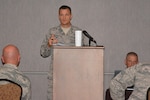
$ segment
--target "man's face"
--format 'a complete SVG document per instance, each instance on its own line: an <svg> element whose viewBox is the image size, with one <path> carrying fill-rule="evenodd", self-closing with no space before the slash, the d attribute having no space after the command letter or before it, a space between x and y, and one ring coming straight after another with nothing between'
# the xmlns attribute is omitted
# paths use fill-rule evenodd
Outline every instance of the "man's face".
<svg viewBox="0 0 150 100"><path fill-rule="evenodd" d="M127 67L127 68L132 66L138 63L138 58L136 56L132 55L128 55L126 59L125 63Z"/></svg>
<svg viewBox="0 0 150 100"><path fill-rule="evenodd" d="M72 17L71 13L69 9L60 9L59 14L59 19L62 26L70 26L70 22Z"/></svg>

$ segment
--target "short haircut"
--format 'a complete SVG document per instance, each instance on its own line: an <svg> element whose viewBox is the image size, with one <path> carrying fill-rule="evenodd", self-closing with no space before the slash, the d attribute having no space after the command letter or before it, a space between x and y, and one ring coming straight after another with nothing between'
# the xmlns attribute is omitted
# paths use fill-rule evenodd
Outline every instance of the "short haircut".
<svg viewBox="0 0 150 100"><path fill-rule="evenodd" d="M59 9L59 13L61 9L69 9L69 10L71 14L71 8L70 7L66 5L62 5Z"/></svg>
<svg viewBox="0 0 150 100"><path fill-rule="evenodd" d="M137 53L133 52L129 52L128 54L127 52L126 58L130 55L136 56L138 60L138 57Z"/></svg>

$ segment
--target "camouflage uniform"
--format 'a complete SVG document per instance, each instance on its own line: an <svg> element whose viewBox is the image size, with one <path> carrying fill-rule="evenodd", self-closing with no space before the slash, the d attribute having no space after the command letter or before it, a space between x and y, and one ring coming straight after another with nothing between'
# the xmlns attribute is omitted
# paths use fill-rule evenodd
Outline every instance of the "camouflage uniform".
<svg viewBox="0 0 150 100"><path fill-rule="evenodd" d="M1 67L0 68L0 79L7 79L19 84L22 88L23 92L22 95L22 99L20 100L31 100L31 87L30 80L24 75L22 75L24 74L17 69L18 67L15 66L17 65L9 64L5 64Z"/></svg>
<svg viewBox="0 0 150 100"><path fill-rule="evenodd" d="M127 70L122 71L115 77L111 80L110 87L110 92L111 96L113 99L114 100L125 100L125 89L129 86L135 85L134 86L134 90L128 100L146 100L146 94L147 90L150 86L150 64L138 64L136 65L135 65L131 67L126 69Z"/></svg>
<svg viewBox="0 0 150 100"><path fill-rule="evenodd" d="M51 56L51 59L52 59L51 53L52 55L52 48L48 46L48 42L50 37L51 37L51 34L54 34L56 37L58 41L58 43L70 46L74 46L75 44L75 31L78 30L82 30L76 27L71 25L71 27L67 34L65 34L61 28L61 26L54 27L50 29L48 34L46 36L42 43L40 51L41 56L45 58ZM48 100L53 100L52 95L53 95L52 91L53 93L53 86L52 88L53 84L53 70L52 63L50 63L50 68L48 78L49 82L48 83L48 92L47 90L48 94L47 93L48 97ZM86 42L84 34L82 37L83 37L82 40L84 46Z"/></svg>

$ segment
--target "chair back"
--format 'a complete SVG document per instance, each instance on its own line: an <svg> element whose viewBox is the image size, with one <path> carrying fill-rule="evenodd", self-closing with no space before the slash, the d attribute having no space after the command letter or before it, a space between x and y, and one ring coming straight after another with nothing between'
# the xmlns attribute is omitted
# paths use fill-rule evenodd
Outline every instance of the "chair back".
<svg viewBox="0 0 150 100"><path fill-rule="evenodd" d="M0 100L21 100L22 92L22 87L18 84L10 80L6 79L0 79Z"/></svg>
<svg viewBox="0 0 150 100"><path fill-rule="evenodd" d="M150 100L150 86L147 91L147 98L146 96L147 99L145 100Z"/></svg>

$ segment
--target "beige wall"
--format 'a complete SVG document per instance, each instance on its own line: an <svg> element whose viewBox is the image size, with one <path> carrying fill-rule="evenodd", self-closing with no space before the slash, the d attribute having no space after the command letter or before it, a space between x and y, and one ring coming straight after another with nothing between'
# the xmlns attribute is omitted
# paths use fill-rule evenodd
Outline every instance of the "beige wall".
<svg viewBox="0 0 150 100"><path fill-rule="evenodd" d="M58 25L59 23L57 16L58 12L57 11L59 7L63 4L67 4L67 5L71 6L73 13L73 18L72 23L77 26L83 29L88 31L95 39L99 45L104 45L105 49L104 56L104 72L105 70L104 79L105 89L109 87L109 82L113 75L115 69L125 69L124 62L124 58L127 52L134 51L138 53L139 55L140 62L150 62L150 45L149 47L150 41L149 42L150 33L149 35L150 29L150 11L149 13L150 5L150 0L69 0L71 1L65 0L5 0L0 0L0 52L5 44L11 43L17 45L21 51L21 56L22 54L20 69L26 73L32 81L32 88L33 92L32 95L33 100L46 100L47 77L47 73L49 66L49 58L44 58L40 57L40 46L45 34L51 26L52 27Z"/></svg>

